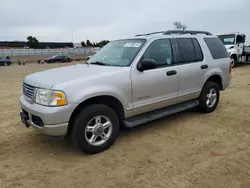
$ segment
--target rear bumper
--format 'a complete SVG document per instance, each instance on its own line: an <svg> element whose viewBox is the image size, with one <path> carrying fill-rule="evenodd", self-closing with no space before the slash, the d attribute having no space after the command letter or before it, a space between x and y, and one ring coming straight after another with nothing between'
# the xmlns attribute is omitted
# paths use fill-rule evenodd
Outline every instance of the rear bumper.
<svg viewBox="0 0 250 188"><path fill-rule="evenodd" d="M225 87L223 88L224 90L230 86L232 77L232 74L230 72L228 80L223 86Z"/></svg>

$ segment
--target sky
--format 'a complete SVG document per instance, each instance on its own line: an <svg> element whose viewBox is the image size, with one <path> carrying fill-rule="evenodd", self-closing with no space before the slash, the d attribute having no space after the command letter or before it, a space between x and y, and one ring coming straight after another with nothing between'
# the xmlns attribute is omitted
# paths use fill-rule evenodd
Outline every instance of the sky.
<svg viewBox="0 0 250 188"><path fill-rule="evenodd" d="M247 35L247 41L250 46L250 0L101 0L20 0L0 0L0 41L11 41L15 40L26 41L27 36L31 35L35 37L40 41L57 42L71 42L78 43L88 39L93 42L104 40L112 40L134 36L135 34L174 29L173 22L179 21L186 25L189 30L205 30L215 34L235 32L241 32Z"/></svg>

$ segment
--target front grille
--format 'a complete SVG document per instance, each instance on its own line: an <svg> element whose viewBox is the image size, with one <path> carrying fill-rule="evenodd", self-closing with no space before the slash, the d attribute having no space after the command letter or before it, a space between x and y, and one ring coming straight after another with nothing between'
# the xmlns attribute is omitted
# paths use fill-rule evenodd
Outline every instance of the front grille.
<svg viewBox="0 0 250 188"><path fill-rule="evenodd" d="M29 98L32 99L34 95L35 89L35 87L30 85L23 82L23 86L22 90L24 95Z"/></svg>

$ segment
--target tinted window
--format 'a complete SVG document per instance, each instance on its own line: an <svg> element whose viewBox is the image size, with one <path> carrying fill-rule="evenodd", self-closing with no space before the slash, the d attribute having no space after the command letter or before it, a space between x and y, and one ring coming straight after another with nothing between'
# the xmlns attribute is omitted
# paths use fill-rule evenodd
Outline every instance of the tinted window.
<svg viewBox="0 0 250 188"><path fill-rule="evenodd" d="M216 38L204 38L205 42L206 43L213 58L216 59L226 58L230 56L229 55L225 47L221 41L220 39Z"/></svg>
<svg viewBox="0 0 250 188"><path fill-rule="evenodd" d="M202 61L203 59L203 54L200 46L197 40L198 39L192 39L195 51L196 62L197 61Z"/></svg>
<svg viewBox="0 0 250 188"><path fill-rule="evenodd" d="M160 39L151 43L145 52L143 56L143 59L154 59L156 62L157 67L162 67L173 64L172 63L172 52L171 43L169 39Z"/></svg>
<svg viewBox="0 0 250 188"><path fill-rule="evenodd" d="M195 54L195 52L192 40L187 38L180 38L176 39L176 40L179 51L179 60L178 62L180 63L185 62L189 62L196 61Z"/></svg>

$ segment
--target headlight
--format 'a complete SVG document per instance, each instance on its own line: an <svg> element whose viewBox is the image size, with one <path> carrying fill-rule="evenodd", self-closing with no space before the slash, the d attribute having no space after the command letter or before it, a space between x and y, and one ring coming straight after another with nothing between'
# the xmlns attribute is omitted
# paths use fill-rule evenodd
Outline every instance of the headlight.
<svg viewBox="0 0 250 188"><path fill-rule="evenodd" d="M35 103L47 106L62 106L67 105L67 102L65 93L61 91L57 91L42 89L37 89L35 100Z"/></svg>

